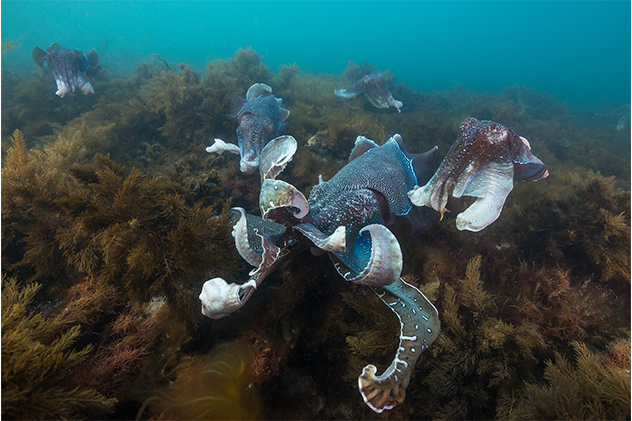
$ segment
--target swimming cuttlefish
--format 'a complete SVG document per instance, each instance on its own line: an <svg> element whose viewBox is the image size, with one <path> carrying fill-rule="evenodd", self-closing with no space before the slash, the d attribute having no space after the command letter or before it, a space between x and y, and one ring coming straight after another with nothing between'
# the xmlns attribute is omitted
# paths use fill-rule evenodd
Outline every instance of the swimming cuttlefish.
<svg viewBox="0 0 632 421"><path fill-rule="evenodd" d="M232 229L236 247L241 256L254 267L249 279L242 284L228 283L220 277L206 281L199 297L202 303L202 313L213 320L225 317L244 306L261 282L274 271L307 249L325 251L344 280L371 288L400 320L400 339L395 356L389 367L379 376L374 365L366 365L358 379L359 391L365 403L374 411L379 413L403 403L412 371L421 353L434 342L440 331L439 315L435 307L418 289L401 278L403 266L401 249L397 239L386 226L399 217L407 217L417 232L427 223L417 207L429 207L443 214L450 188L454 197L472 196L478 199L455 219L460 230L479 231L493 222L498 216L515 180L538 180L548 175L547 166L531 153L529 142L501 124L469 118L461 123L457 139L435 173L436 147L423 154L411 154L406 152L401 135L395 135L381 146L362 136L358 136L348 164L327 182L322 179L312 189L308 199L291 184L271 177L262 182L259 201L261 216L246 214L242 208L234 208L236 223Z"/></svg>
<svg viewBox="0 0 632 421"><path fill-rule="evenodd" d="M388 108L392 106L396 108L398 112L401 112L400 108L404 105L402 102L394 99L391 93L386 86L385 77L380 73L366 75L347 89L338 89L334 91L336 96L347 99L352 99L363 93L370 103L377 108Z"/></svg>
<svg viewBox="0 0 632 421"><path fill-rule="evenodd" d="M262 181L271 175L265 173L270 169L265 164L261 165L264 156L270 151L265 148L272 147L278 151L282 149L274 145L270 146L271 141L276 138L286 130L287 126L285 122L289 116L290 111L281 107L282 100L273 96L271 87L262 83L256 83L249 88L245 99L235 94L231 104L231 116L237 119L239 125L236 131L238 139L238 145L227 143L220 139L214 139L214 144L206 148L207 153L221 153L225 151L240 155L240 170L245 173L251 173L259 168ZM276 159L282 159L287 158L288 163L297 148L294 142L294 150L287 150L287 154Z"/></svg>
<svg viewBox="0 0 632 421"><path fill-rule="evenodd" d="M38 66L42 68L45 61L46 61L55 79L57 87L56 95L62 98L69 92L75 92L76 88L80 89L84 94L94 93L93 87L84 77L83 73L90 77L94 76L102 69L98 62L98 54L94 49L84 55L81 50L65 48L56 43L52 43L45 52L38 47L33 48L32 55L33 59Z"/></svg>

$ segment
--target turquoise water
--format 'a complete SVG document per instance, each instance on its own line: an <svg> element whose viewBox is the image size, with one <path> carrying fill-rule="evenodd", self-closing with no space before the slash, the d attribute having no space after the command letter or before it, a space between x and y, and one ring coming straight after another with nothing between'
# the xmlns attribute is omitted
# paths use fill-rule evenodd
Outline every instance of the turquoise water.
<svg viewBox="0 0 632 421"><path fill-rule="evenodd" d="M608 104L628 104L630 100L630 1L500 2L309 2L246 2L143 1L139 2L67 1L3 1L2 5L2 43L12 41L20 44L2 52L2 68L14 71L30 71L36 69L30 55L34 45L44 49L53 42L87 51L96 47L105 70L131 72L137 62L150 60L150 54L157 54L170 62L185 62L200 71L210 60L231 57L239 47L251 46L264 57L264 63L274 71L281 65L296 63L305 71L341 74L349 60L378 66L380 70L390 69L397 81L426 92L449 89L459 84L476 91L496 91L517 84L553 94L556 99L580 106L598 106Z"/></svg>

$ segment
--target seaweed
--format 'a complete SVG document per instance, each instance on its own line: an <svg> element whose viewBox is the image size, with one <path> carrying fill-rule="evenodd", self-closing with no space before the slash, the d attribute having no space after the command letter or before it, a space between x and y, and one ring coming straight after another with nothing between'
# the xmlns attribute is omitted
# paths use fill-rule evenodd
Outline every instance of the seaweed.
<svg viewBox="0 0 632 421"><path fill-rule="evenodd" d="M87 95L75 94L63 99L55 95L55 81L49 69L43 69L27 73L18 77L5 70L2 71L2 89L4 93L2 97L2 137L6 138L17 129L23 131L30 140L34 137L53 134L53 124L64 124L77 117L96 104L101 92L96 88L97 95Z"/></svg>
<svg viewBox="0 0 632 421"><path fill-rule="evenodd" d="M460 84L441 92L426 93L394 81L395 74L384 72L394 96L405 103L402 113L376 109L365 101L342 101L332 92L378 69L374 65L349 63L343 75L311 74L293 63L273 74L250 46L225 60L214 60L201 73L182 63L172 66L157 56L137 65L134 75L100 73L95 81L96 95L56 98L50 72L2 73L2 274L41 284L23 316L47 326L43 346L70 337L57 356L88 351L57 384L121 399L112 418L133 419L144 401L153 396L140 416L177 417L183 413L174 400L162 408L156 402L161 395L182 393L202 378L194 370L229 362L231 374L243 362L249 372L232 376L254 385L260 405L252 416L271 418L373 418L356 389L359 370L369 361L384 369L395 351L398 330L396 317L369 289L343 282L329 262L305 254L269 278L243 310L220 321L201 320L197 296L204 278L245 279L248 269L233 248L228 211L231 203L255 211L258 207L258 180L240 173L233 157L208 155L202 150L212 136L235 140L235 123L228 116L233 95L243 95L253 83L267 83L291 111L289 131L299 142L299 150L285 172L291 183L307 194L320 173L327 180L343 166L358 134L380 142L400 132L409 152L421 152L437 145L442 156L455 139L459 123L468 116L499 121L530 140L537 155L549 165L551 176L541 183L517 183L498 222L476 236L457 231L451 220L467 201L452 200L444 220L429 212L433 225L414 239L406 222L398 221L390 227L402 247L406 280L421 289L439 309L443 332L417 363L404 404L379 416L390 418L455 418L552 417L556 389L568 393L568 388L546 379L565 362L571 383L585 374L567 362L580 342L597 353L587 358L614 372L629 365L630 252L629 131L617 131L615 123L592 120L593 112L580 116L548 94L517 85L499 93L473 93ZM213 410L207 397L193 410L240 416L233 405L250 392L240 391L233 400L219 392L212 395L224 402ZM579 391L574 396L576 405L601 418L607 395L591 396ZM213 347L228 342L239 359L230 360ZM606 416L630 417L618 411L621 399ZM610 398L620 397L622 389L609 389ZM603 384L618 385L605 372ZM3 291L3 312L9 308ZM97 416L80 412L74 417ZM6 342L3 322L3 358Z"/></svg>
<svg viewBox="0 0 632 421"><path fill-rule="evenodd" d="M386 129L381 124L380 119L368 113L341 113L338 111L334 111L320 118L326 128L318 131L307 140L307 146L311 152L320 155L329 155L333 153L336 156L346 156L352 148L357 137L362 135L380 142L385 141L386 133Z"/></svg>
<svg viewBox="0 0 632 421"><path fill-rule="evenodd" d="M617 328L625 323L611 310L606 302L617 302L613 292L586 278L575 278L567 271L556 268L536 268L521 264L514 276L519 282L508 297L512 304L503 309L503 318L516 323L520 321L528 321L538 326L540 332L549 344L561 350L571 341L591 341L593 345L602 346L601 342L618 335Z"/></svg>
<svg viewBox="0 0 632 421"><path fill-rule="evenodd" d="M344 81L353 83L360 79L365 75L374 73L379 67L370 64L366 62L361 66L355 63L355 61L349 61L346 68L341 75L341 79Z"/></svg>
<svg viewBox="0 0 632 421"><path fill-rule="evenodd" d="M571 364L562 354L556 353L555 361L547 361L544 375L546 383L526 383L520 390L504 394L499 400L496 416L500 419L527 419L531 420L550 419L590 419L601 420L630 418L630 340L629 339L616 342L611 346L616 359L614 360L607 354L594 354L581 342L572 342L575 355L575 365Z"/></svg>
<svg viewBox="0 0 632 421"><path fill-rule="evenodd" d="M13 146L9 149L3 170L3 248L12 252L3 257L13 270L29 270L31 280L61 280L75 277L77 273L91 275L122 287L130 299L138 303L148 302L155 295L162 294L186 314L188 320L193 321L197 312L197 283L213 269L228 274L235 266L238 257L231 247L229 204L217 196L195 201L195 193L209 193L204 187L207 179L194 187L184 173L167 178L157 175L150 178L134 168L130 172L101 154L95 155L95 164L79 163L71 165L72 159L58 160L59 150L67 143L64 137L48 147L44 153L26 151L21 133L15 132ZM74 137L74 143L82 143Z"/></svg>
<svg viewBox="0 0 632 421"><path fill-rule="evenodd" d="M70 265L81 268L91 261L101 262L98 273L106 281L122 285L130 299L137 302L148 302L154 295L164 294L168 301L184 312L189 320L194 320L197 313L196 302L197 284L209 267L219 267L230 272L230 261L235 262L235 257L225 256L224 250L230 250L229 229L230 224L229 205L225 205L218 216L214 206L203 206L199 201L190 206L185 200L186 190L180 185L158 176L148 178L133 168L126 177L122 168L104 156L96 155L97 167L84 166L72 168L71 173L83 186L83 190L76 189L60 206L69 213L83 215L59 235L61 248Z"/></svg>
<svg viewBox="0 0 632 421"><path fill-rule="evenodd" d="M58 250L49 248L54 239L55 228L59 223L58 214L48 211L55 208L54 204L59 190L59 182L48 169L44 168L41 164L27 149L21 132L16 130L12 138L13 144L6 152L6 157L2 171L2 243L4 268L12 266L11 261L19 260L15 267L28 267L35 270L31 280L59 275L61 271L57 264L61 256ZM23 251L20 243L30 244Z"/></svg>
<svg viewBox="0 0 632 421"><path fill-rule="evenodd" d="M125 297L115 286L101 281L96 278L89 278L84 281L76 284L67 291L61 304L50 312L63 326L80 323L86 332L83 337L94 340L94 351L90 357L75 368L68 380L68 384L93 388L103 394L119 398L123 397L123 386L136 376L155 345L160 318L155 317L156 310L151 310L152 306L160 306L161 299L154 302L146 309L128 306Z"/></svg>
<svg viewBox="0 0 632 421"><path fill-rule="evenodd" d="M630 192L616 189L614 179L586 172L570 177L566 194L555 195L555 191L549 192L522 205L515 205L510 209L509 236L523 254L539 261L545 261L585 275L596 274L599 281L630 282Z"/></svg>
<svg viewBox="0 0 632 421"><path fill-rule="evenodd" d="M213 121L209 125L204 124L207 117L213 114L214 110L203 107L207 94L200 86L200 77L198 73L192 70L191 66L179 65L179 72L166 71L150 79L147 84L143 85L140 91L140 99L149 109L156 120L164 123L160 125L159 130L167 139L169 145L181 144L186 146L191 143L198 131L208 132L209 128L214 126Z"/></svg>
<svg viewBox="0 0 632 421"><path fill-rule="evenodd" d="M2 278L2 416L15 419L90 418L101 417L113 411L118 399L108 398L91 387L78 386L74 387L67 384L66 380L76 367L85 361L92 353L93 347L89 345L78 350L72 348L81 333L80 326L75 325L56 334L63 322L57 318L48 319L38 312L31 312L30 307L41 286L37 284L31 284L21 287L15 279Z"/></svg>
<svg viewBox="0 0 632 421"><path fill-rule="evenodd" d="M517 378L530 379L538 361L536 355L547 347L534 324L525 321L515 326L496 317L498 304L482 286L481 277L481 255L470 259L465 272L465 277L458 280L454 284L442 281L439 290L440 297L439 301L442 326L442 332L435 343L427 352L432 357L423 358L409 387L410 393L420 405L415 408L417 416L447 419L473 419L494 418L491 409L498 391L513 387Z"/></svg>
<svg viewBox="0 0 632 421"><path fill-rule="evenodd" d="M158 419L258 419L261 415L261 404L256 387L251 384L253 374L252 363L252 355L247 341L238 340L217 346L207 354L188 358L174 369L176 379L166 387L155 391L155 395L146 399L136 418L140 420L148 406Z"/></svg>

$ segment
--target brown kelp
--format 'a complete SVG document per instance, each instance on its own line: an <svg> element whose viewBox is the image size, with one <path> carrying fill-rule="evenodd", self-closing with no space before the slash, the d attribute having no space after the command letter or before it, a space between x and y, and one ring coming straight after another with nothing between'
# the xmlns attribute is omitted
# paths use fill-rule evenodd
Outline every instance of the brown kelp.
<svg viewBox="0 0 632 421"><path fill-rule="evenodd" d="M124 295L114 286L95 278L89 278L84 281L76 284L68 290L60 304L51 310L50 315L65 325L80 324L84 332L84 339L94 341L94 351L89 358L77 366L68 380L69 384L88 386L108 396L122 397L125 384L137 375L155 344L160 318L156 317L152 306L159 306L160 300L151 303L147 306L128 306Z"/></svg>
<svg viewBox="0 0 632 421"><path fill-rule="evenodd" d="M450 282L442 281L438 291L442 328L442 333L429 351L433 357L423 360L422 377L412 387L411 394L417 398L418 412L422 417L452 419L472 419L493 418L494 402L499 390L513 387L516 378L531 379L538 362L536 356L547 347L535 325L528 322L513 324L503 321L497 314L499 302L483 287L481 276L481 255L470 260L465 271L465 276Z"/></svg>

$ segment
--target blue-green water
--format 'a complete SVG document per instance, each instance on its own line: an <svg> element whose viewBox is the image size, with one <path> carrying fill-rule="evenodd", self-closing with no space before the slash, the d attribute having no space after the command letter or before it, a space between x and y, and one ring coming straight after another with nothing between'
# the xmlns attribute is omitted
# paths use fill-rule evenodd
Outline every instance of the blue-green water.
<svg viewBox="0 0 632 421"><path fill-rule="evenodd" d="M341 74L349 60L378 66L380 70L390 69L397 81L426 92L448 89L456 85L479 91L490 90L494 92L515 84L550 93L558 100L581 106L598 106L604 104L626 104L630 102L630 1L495 2L383 2L295 2L143 1L139 2L99 1L3 1L2 5L2 43L12 41L20 44L2 52L2 69L25 71L35 70L30 54L35 45L44 49L53 42L87 51L96 47L104 68L119 71L132 71L136 62L149 60L150 54L157 54L170 62L184 62L201 71L210 60L231 57L239 47L252 46L273 70L284 64L296 63L305 71Z"/></svg>

